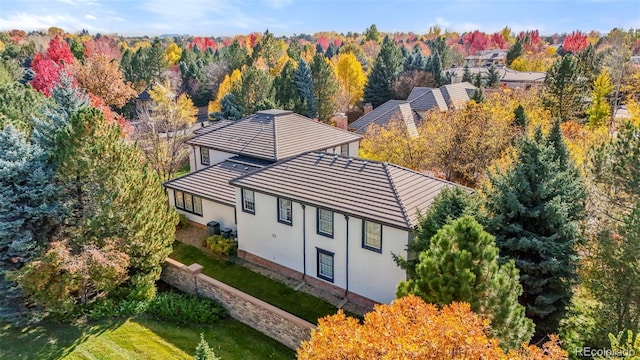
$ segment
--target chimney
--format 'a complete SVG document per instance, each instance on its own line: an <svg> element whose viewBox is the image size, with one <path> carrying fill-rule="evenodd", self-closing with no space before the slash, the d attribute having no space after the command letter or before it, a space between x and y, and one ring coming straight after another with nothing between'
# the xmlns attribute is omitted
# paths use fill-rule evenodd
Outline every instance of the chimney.
<svg viewBox="0 0 640 360"><path fill-rule="evenodd" d="M364 106L363 111L364 109L364 115L368 114L369 113L373 110L373 107L371 103L366 103Z"/></svg>
<svg viewBox="0 0 640 360"><path fill-rule="evenodd" d="M347 130L348 124L348 119L346 114L342 113L335 113L332 119L333 124L337 127L341 129Z"/></svg>

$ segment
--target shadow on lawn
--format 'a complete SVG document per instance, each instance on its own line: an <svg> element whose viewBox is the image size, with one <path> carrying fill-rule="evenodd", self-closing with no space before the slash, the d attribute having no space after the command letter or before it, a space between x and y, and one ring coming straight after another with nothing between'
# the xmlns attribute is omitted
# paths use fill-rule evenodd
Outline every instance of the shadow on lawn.
<svg viewBox="0 0 640 360"><path fill-rule="evenodd" d="M92 336L97 336L107 331L115 330L124 323L127 319L116 319L84 324L78 324L47 322L23 326L16 326L9 324L0 324L0 359L58 359L67 355Z"/></svg>

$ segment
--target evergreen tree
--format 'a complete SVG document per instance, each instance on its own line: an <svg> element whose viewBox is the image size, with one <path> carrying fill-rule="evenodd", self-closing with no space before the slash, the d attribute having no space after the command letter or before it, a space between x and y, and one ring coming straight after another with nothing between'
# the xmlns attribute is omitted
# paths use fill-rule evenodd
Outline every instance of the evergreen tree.
<svg viewBox="0 0 640 360"><path fill-rule="evenodd" d="M431 72L436 83L437 87L444 85L444 80L442 72L443 67L441 57L439 53L435 52L428 58L427 63L427 71Z"/></svg>
<svg viewBox="0 0 640 360"><path fill-rule="evenodd" d="M398 266L407 271L407 276L410 280L415 277L416 269L419 254L429 249L430 245L430 240L443 226L448 224L460 217L467 215L472 216L482 223L486 222L486 216L481 209L481 203L477 194L471 194L465 189L461 187L445 188L439 193L424 215L420 215L419 222L413 241L407 247L409 254L416 255L409 258L411 259L405 259L395 254L391 254Z"/></svg>
<svg viewBox="0 0 640 360"><path fill-rule="evenodd" d="M404 65L404 71L421 71L426 69L427 65L427 59L424 55L420 46L417 43L414 47L412 52L408 54L405 60Z"/></svg>
<svg viewBox="0 0 640 360"><path fill-rule="evenodd" d="M473 81L472 75L471 75L469 67L465 63L465 65L463 69L463 73L462 82L467 82L472 83Z"/></svg>
<svg viewBox="0 0 640 360"><path fill-rule="evenodd" d="M232 44L223 48L220 52L220 58L227 63L229 68L229 73L236 69L240 69L244 65L248 63L249 59L248 52L245 48L241 47L236 39Z"/></svg>
<svg viewBox="0 0 640 360"><path fill-rule="evenodd" d="M515 59L523 55L524 51L524 47L523 46L522 41L519 37L515 42L509 49L507 52L506 59L506 66L510 66Z"/></svg>
<svg viewBox="0 0 640 360"><path fill-rule="evenodd" d="M339 48L334 44L336 43L331 42L328 47L325 53L324 54L326 58L330 59L337 55L339 51Z"/></svg>
<svg viewBox="0 0 640 360"><path fill-rule="evenodd" d="M281 72L274 78L273 85L275 96L275 100L277 108L292 110L296 112L302 111L301 106L302 101L297 89L295 78L296 70L294 62L290 59L284 66Z"/></svg>
<svg viewBox="0 0 640 360"><path fill-rule="evenodd" d="M528 342L533 332L533 322L525 317L525 308L518 303L518 297L522 292L522 287L519 283L519 277L513 261L498 265L498 249L495 243L495 238L484 230L472 216L464 216L442 227L431 239L428 250L420 254L416 272L416 278L400 283L397 292L398 298L412 293L422 298L427 302L444 306L456 301L463 301L469 303L473 311L490 319L493 333L500 340L503 347L511 349L517 348L524 342Z"/></svg>
<svg viewBox="0 0 640 360"><path fill-rule="evenodd" d="M240 105L236 102L234 94L229 93L224 96L221 101L221 111L214 113L214 117L218 120L239 120L243 114L243 110Z"/></svg>
<svg viewBox="0 0 640 360"><path fill-rule="evenodd" d="M475 101L477 103L481 103L485 101L485 100L482 88L480 87L479 87L475 89L474 90L470 99L471 100Z"/></svg>
<svg viewBox="0 0 640 360"><path fill-rule="evenodd" d="M394 94L393 85L402 70L403 64L403 59L400 51L392 41L385 40L382 45L364 90L364 101L371 104L376 107L393 98Z"/></svg>
<svg viewBox="0 0 640 360"><path fill-rule="evenodd" d="M243 109L243 115L252 114L259 110L273 107L272 100L272 83L268 73L260 70L254 66L246 68L242 73L240 84L234 84L231 91L240 109Z"/></svg>
<svg viewBox="0 0 640 360"><path fill-rule="evenodd" d="M490 186L486 188L487 200L486 206L491 215L488 229L496 236L496 242L505 261L513 259L520 272L523 291L519 302L527 308L527 316L536 323L536 339L540 339L546 335L557 332L559 321L564 317L572 297L572 287L576 278L576 246L580 239L578 223L584 219L585 193L580 175L568 156L558 122L556 122L549 135L545 138L539 128L533 136L524 137L518 144L513 166L508 171L490 175Z"/></svg>
<svg viewBox="0 0 640 360"><path fill-rule="evenodd" d="M336 105L336 97L338 90L338 84L335 73L331 64L327 62L325 57L321 54L316 54L313 59L310 67L313 85L313 91L319 119L324 122L329 122L335 111Z"/></svg>
<svg viewBox="0 0 640 360"><path fill-rule="evenodd" d="M483 86L483 81L482 74L479 72L474 75L472 84L477 88L481 89Z"/></svg>
<svg viewBox="0 0 640 360"><path fill-rule="evenodd" d="M0 296L3 300L0 305L0 319L14 321L27 310L21 307L21 293L12 282L5 280L5 271L18 269L43 253L48 242L57 231L59 222L59 211L56 197L58 190L52 180L53 175L50 167L46 166L46 154L35 144L29 143L25 135L9 124L0 129L0 198L2 202L0 209Z"/></svg>
<svg viewBox="0 0 640 360"><path fill-rule="evenodd" d="M11 82L0 86L0 128L5 126L11 124L16 128L29 136L34 126L33 116L36 114L40 117L43 115L41 109L44 107L48 100L42 93L22 84L18 82Z"/></svg>
<svg viewBox="0 0 640 360"><path fill-rule="evenodd" d="M200 335L200 341L196 348L196 352L194 356L194 360L220 360L220 358L216 356L214 352L210 347L208 343L204 338L204 334L202 332Z"/></svg>
<svg viewBox="0 0 640 360"><path fill-rule="evenodd" d="M488 68L486 76L486 86L491 88L496 87L500 84L500 77L497 70L493 64Z"/></svg>
<svg viewBox="0 0 640 360"><path fill-rule="evenodd" d="M295 75L295 81L298 92L302 100L306 105L306 111L305 115L312 118L316 118L318 113L315 100L315 92L311 70L307 62L301 59L298 63Z"/></svg>
<svg viewBox="0 0 640 360"><path fill-rule="evenodd" d="M576 55L578 62L578 71L583 78L585 79L585 83L590 85L594 83L596 79L602 70L602 64L604 52L597 52L595 47L590 44L583 50Z"/></svg>
<svg viewBox="0 0 640 360"><path fill-rule="evenodd" d="M550 111L553 116L561 119L562 121L575 120L583 116L584 110L584 101L586 94L585 78L579 75L578 62L573 55L567 55L558 59L547 71L544 83L545 85L543 101L544 106Z"/></svg>
<svg viewBox="0 0 640 360"><path fill-rule="evenodd" d="M372 24L370 27L365 30L365 41L374 41L379 43L380 41L380 34L375 24Z"/></svg>
<svg viewBox="0 0 640 360"><path fill-rule="evenodd" d="M528 121L524 108L522 105L518 105L514 111L514 123L518 126L524 129L527 125Z"/></svg>

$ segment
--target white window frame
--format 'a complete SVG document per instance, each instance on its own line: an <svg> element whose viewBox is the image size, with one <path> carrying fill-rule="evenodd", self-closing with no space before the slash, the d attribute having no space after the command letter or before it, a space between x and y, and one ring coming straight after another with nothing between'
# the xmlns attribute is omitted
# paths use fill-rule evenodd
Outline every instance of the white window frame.
<svg viewBox="0 0 640 360"><path fill-rule="evenodd" d="M210 165L210 158L209 149L204 147L200 147L200 161L202 165ZM206 157L206 162L205 163L205 159Z"/></svg>
<svg viewBox="0 0 640 360"><path fill-rule="evenodd" d="M184 195L184 209L185 211L193 213L193 195L185 192Z"/></svg>
<svg viewBox="0 0 640 360"><path fill-rule="evenodd" d="M242 189L242 209L243 211L248 213L255 214L255 192L251 190L246 189Z"/></svg>
<svg viewBox="0 0 640 360"><path fill-rule="evenodd" d="M202 205L202 198L198 196L192 196L193 200L193 213L197 215L201 215L203 214Z"/></svg>
<svg viewBox="0 0 640 360"><path fill-rule="evenodd" d="M341 155L345 156L349 156L349 144L342 144L340 147L340 151Z"/></svg>
<svg viewBox="0 0 640 360"><path fill-rule="evenodd" d="M183 193L182 191L174 190L174 200L175 206L177 209L184 210L184 202Z"/></svg>
<svg viewBox="0 0 640 360"><path fill-rule="evenodd" d="M292 225L292 200L283 198L277 198L278 208L278 222L283 223L288 225Z"/></svg>

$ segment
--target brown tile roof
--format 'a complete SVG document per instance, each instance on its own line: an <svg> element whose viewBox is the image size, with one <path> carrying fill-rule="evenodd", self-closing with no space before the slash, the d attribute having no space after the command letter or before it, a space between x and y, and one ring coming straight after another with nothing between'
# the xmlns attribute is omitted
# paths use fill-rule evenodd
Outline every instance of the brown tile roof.
<svg viewBox="0 0 640 360"><path fill-rule="evenodd" d="M350 129L359 134L364 134L368 131L369 126L373 124L384 127L388 126L391 121L398 120L404 122L411 133L417 133L416 128L417 117L413 112L407 101L401 100L389 100L376 108L372 111L358 119L349 125L349 129Z"/></svg>
<svg viewBox="0 0 640 360"><path fill-rule="evenodd" d="M311 150L320 150L360 140L361 136L308 118L290 111L278 110L264 110L245 118L241 119L219 129L201 134L188 141L189 144L202 146L227 152L268 160L276 161Z"/></svg>
<svg viewBox="0 0 640 360"><path fill-rule="evenodd" d="M391 164L318 152L309 152L279 162L230 181L231 184L278 196L286 197L307 203L332 209L339 212L380 222L396 227L408 229L414 228L418 223L418 211L424 212L443 188L457 186L452 183Z"/></svg>
<svg viewBox="0 0 640 360"><path fill-rule="evenodd" d="M251 159L240 157L233 157L222 162L169 181L163 185L168 188L184 191L213 201L232 206L235 206L235 187L229 184L229 180L246 174L254 171L265 165L264 163L252 161Z"/></svg>
<svg viewBox="0 0 640 360"><path fill-rule="evenodd" d="M226 120L217 120L219 121L212 122L209 124L205 126L199 125L202 126L193 131L194 134L199 135L219 129L232 124L234 123L234 121ZM203 124L205 123L201 123L199 124Z"/></svg>

